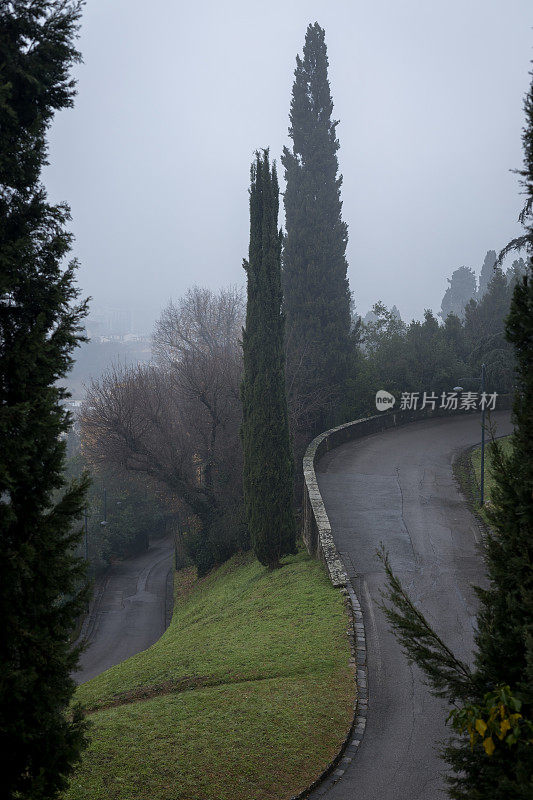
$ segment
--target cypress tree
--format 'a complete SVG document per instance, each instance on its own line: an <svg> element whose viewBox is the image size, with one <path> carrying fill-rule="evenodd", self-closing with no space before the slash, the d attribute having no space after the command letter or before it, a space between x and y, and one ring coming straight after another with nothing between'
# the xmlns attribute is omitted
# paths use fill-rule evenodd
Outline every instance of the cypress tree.
<svg viewBox="0 0 533 800"><path fill-rule="evenodd" d="M270 168L268 150L262 154L257 153L251 169L249 258L243 265L247 275L247 300L246 323L243 334L244 373L242 385L243 420L241 431L244 459L243 476L245 511L254 551L259 561L271 569L278 567L283 555L295 552L295 524L292 507L293 477L293 463L290 443L285 385L284 322L280 268L282 235L277 226L279 203L279 190L275 164Z"/></svg>
<svg viewBox="0 0 533 800"><path fill-rule="evenodd" d="M462 736L454 738L444 750L444 756L456 773L448 778L450 796L458 800L508 800L530 800L533 795L533 460L533 201L533 83L525 102L526 124L523 136L525 164L520 174L528 199L521 216L526 232L519 242L528 249L527 271L516 284L506 325L506 337L513 346L517 365L513 411L514 431L511 437L511 453L506 457L497 442L491 444L495 487L488 515L493 527L487 536L486 563L489 584L487 589L478 589L480 608L477 619L476 650L473 669L458 661L434 632L406 594L383 554L389 579L388 599L391 603L385 610L408 656L424 670L435 693L460 706L451 713L453 729Z"/></svg>
<svg viewBox="0 0 533 800"><path fill-rule="evenodd" d="M84 581L84 565L72 554L79 534L72 531L84 503L85 480L65 487L63 475L65 452L64 435L70 423L63 402L68 393L59 384L72 363L72 352L80 339L80 324L86 305L76 301L78 293L74 283L75 262L62 266L72 240L64 228L70 214L66 205L49 205L39 177L46 160L46 132L56 110L72 105L74 89L68 70L80 58L74 46L80 15L80 2L15 0L1 5L0 12L0 622L0 681L2 784L5 798L53 798L63 788L85 742L85 726L79 709L69 707L75 687L70 675L77 663L78 651L68 642L85 600L79 588Z"/></svg>
<svg viewBox="0 0 533 800"><path fill-rule="evenodd" d="M491 281L494 276L494 270L497 260L496 252L493 250L489 250L486 254L481 268L477 293L477 299L480 300L486 292Z"/></svg>
<svg viewBox="0 0 533 800"><path fill-rule="evenodd" d="M351 299L347 275L346 249L348 237L346 224L342 219L342 202L340 198L342 176L338 174L337 154L339 143L336 134L337 121L332 119L333 105L328 77L328 61L324 30L316 23L307 27L302 59L298 55L291 101L289 134L292 140L292 149L284 148L282 162L285 169L286 187L284 198L286 221L282 275L285 311L287 319L288 353L292 390L298 397L323 396L322 407L315 416L314 428L322 426L328 421L328 409L346 394L354 357L354 342L351 335Z"/></svg>

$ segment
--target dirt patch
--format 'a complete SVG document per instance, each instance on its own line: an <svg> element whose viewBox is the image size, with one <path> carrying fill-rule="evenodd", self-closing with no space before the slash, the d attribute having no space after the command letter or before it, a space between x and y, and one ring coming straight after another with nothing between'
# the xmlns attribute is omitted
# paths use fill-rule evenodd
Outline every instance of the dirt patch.
<svg viewBox="0 0 533 800"><path fill-rule="evenodd" d="M155 697L172 693L177 693L208 686L216 685L216 679L214 680L213 676L185 676L176 680L169 680L156 685L138 687L116 695L106 703L96 707L87 710L85 715L90 715L107 709L141 701L150 699Z"/></svg>

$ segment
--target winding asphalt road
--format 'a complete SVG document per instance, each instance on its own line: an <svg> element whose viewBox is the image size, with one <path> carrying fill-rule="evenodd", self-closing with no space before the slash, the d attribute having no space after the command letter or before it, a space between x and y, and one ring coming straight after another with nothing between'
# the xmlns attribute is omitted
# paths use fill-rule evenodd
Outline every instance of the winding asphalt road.
<svg viewBox="0 0 533 800"><path fill-rule="evenodd" d="M80 668L73 678L80 684L94 677L110 667L149 647L160 638L168 623L169 607L169 577L171 573L173 552L173 541L171 536L151 542L147 551L138 556L124 560L111 568L102 582L97 587L91 609L80 635L88 645L80 658Z"/></svg>
<svg viewBox="0 0 533 800"><path fill-rule="evenodd" d="M480 441L480 419L477 415L427 420L366 437L334 449L318 462L317 477L335 540L362 606L367 640L369 707L365 734L355 756L342 778L333 786L316 790L311 798L327 796L327 800L444 800L443 764L435 750L435 743L447 737L445 705L430 695L417 668L408 664L377 605L384 582L382 567L374 553L382 540L389 552L394 570L441 637L465 660L471 660L476 603L471 585L484 582L478 525L468 509L451 471L454 454ZM512 432L508 411L493 413L497 437Z"/></svg>

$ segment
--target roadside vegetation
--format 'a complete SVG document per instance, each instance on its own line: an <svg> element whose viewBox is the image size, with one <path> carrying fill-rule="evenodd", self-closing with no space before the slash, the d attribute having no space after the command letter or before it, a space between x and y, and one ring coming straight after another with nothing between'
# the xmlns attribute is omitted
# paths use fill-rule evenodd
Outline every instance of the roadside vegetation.
<svg viewBox="0 0 533 800"><path fill-rule="evenodd" d="M480 517L485 523L489 522L487 512L492 504L493 491L496 485L494 474L494 464L492 443L490 439L485 446L484 489L484 506L480 505L481 469L481 446L467 449L458 455L453 464L453 470L462 492L467 499L472 511ZM505 458L511 454L512 440L511 436L504 436L496 440Z"/></svg>
<svg viewBox="0 0 533 800"><path fill-rule="evenodd" d="M77 543L76 554L85 559L87 576L92 579L102 574L113 561L134 556L146 550L151 540L162 537L176 530L178 515L168 494L148 480L141 481L131 474L114 472L103 468L97 469L84 458L79 441L75 440L75 451L66 462L65 477L69 480L81 479L82 475L89 474L90 484L87 490L84 512L84 535Z"/></svg>
<svg viewBox="0 0 533 800"><path fill-rule="evenodd" d="M184 800L248 800L252 797L288 799L309 784L334 757L346 735L352 719L355 687L346 627L347 620L341 597L332 587L321 565L302 552L287 558L283 569L269 572L249 555L238 555L200 580L191 567L176 574L174 616L164 636L151 648L110 669L77 689L77 698L89 712L91 742L64 800L91 800L102 797L118 800Z"/></svg>
<svg viewBox="0 0 533 800"><path fill-rule="evenodd" d="M484 497L486 505L492 504L492 499L493 491L496 485L493 468L493 452L490 441L485 447L484 482ZM470 457L479 501L479 495L481 484L481 446L470 451ZM511 456L511 437L507 436L498 439L499 444L505 457Z"/></svg>

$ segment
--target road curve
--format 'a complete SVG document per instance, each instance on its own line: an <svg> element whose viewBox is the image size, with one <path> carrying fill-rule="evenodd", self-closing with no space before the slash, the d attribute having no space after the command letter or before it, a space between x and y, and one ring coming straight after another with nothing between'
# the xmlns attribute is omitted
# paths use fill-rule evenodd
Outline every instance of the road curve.
<svg viewBox="0 0 533 800"><path fill-rule="evenodd" d="M384 582L382 566L374 554L381 540L389 551L393 569L442 638L465 660L470 660L473 643L473 627L476 604L471 585L484 582L478 526L466 505L451 471L454 454L480 441L480 418L476 415L422 421L362 438L334 449L317 463L317 478L331 525L334 539L362 605L367 639L369 706L365 733L355 757L338 783L317 790L309 797L331 800L444 800L443 766L434 745L447 736L445 705L431 696L417 667L409 666L377 605ZM508 412L493 413L498 436L512 432Z"/></svg>
<svg viewBox="0 0 533 800"><path fill-rule="evenodd" d="M97 590L91 611L82 631L82 636L86 638L87 646L80 658L80 668L73 676L77 683L82 683L94 677L110 667L149 647L160 638L167 625L167 583L172 566L173 548L172 536L151 542L147 551L133 558L126 559L112 567Z"/></svg>

